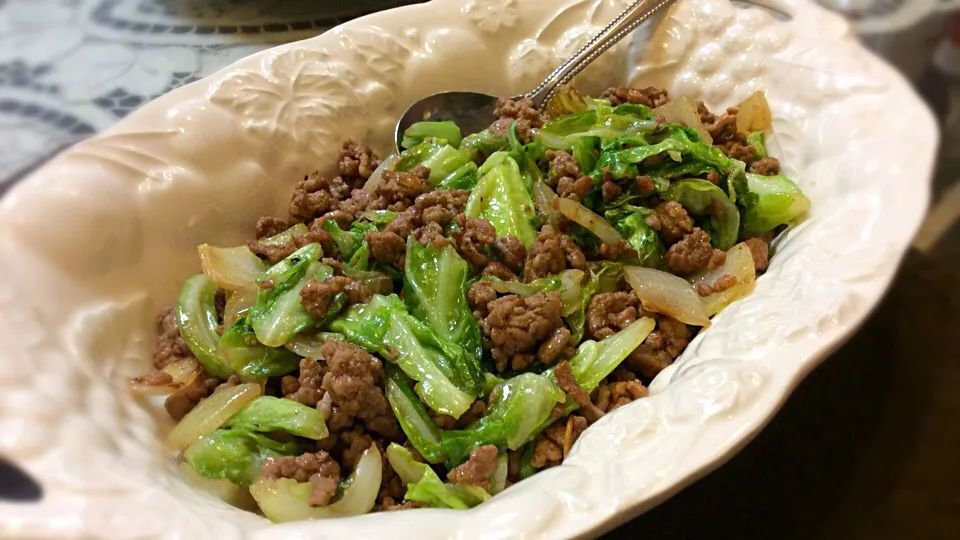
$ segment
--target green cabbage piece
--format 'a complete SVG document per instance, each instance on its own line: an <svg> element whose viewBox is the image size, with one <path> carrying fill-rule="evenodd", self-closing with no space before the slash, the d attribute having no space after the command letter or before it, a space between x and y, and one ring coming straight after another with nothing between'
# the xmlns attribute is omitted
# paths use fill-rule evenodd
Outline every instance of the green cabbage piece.
<svg viewBox="0 0 960 540"><path fill-rule="evenodd" d="M405 131L401 144L401 148L408 149L414 147L429 139L442 140L455 148L459 146L462 140L462 135L460 127L456 123L449 121L424 121L413 124Z"/></svg>
<svg viewBox="0 0 960 540"><path fill-rule="evenodd" d="M536 230L533 224L536 215L532 198L525 185L517 162L503 153L498 153L491 156L481 169L482 176L467 202L465 213L468 217L482 218L491 222L496 230L498 236L514 235L528 248L536 238Z"/></svg>
<svg viewBox="0 0 960 540"><path fill-rule="evenodd" d="M203 478L214 479L225 478L238 485L248 485L259 475L261 462L268 457L300 454L303 450L296 442L282 443L266 436L241 429L219 429L201 438L185 449L184 458Z"/></svg>
<svg viewBox="0 0 960 540"><path fill-rule="evenodd" d="M268 396L260 396L227 421L226 425L235 429L245 430L253 432L268 432L281 430L297 436L318 440L326 438L329 433L322 414L315 408L307 406L293 400Z"/></svg>
<svg viewBox="0 0 960 540"><path fill-rule="evenodd" d="M223 333L219 341L217 352L218 356L222 359L238 374L251 377L267 377L284 375L295 370L299 363L299 357L291 351L281 347L269 347L260 343L254 331L245 317L241 317Z"/></svg>
<svg viewBox="0 0 960 540"><path fill-rule="evenodd" d="M415 461L409 451L394 442L387 449L387 457L393 469L407 487L405 500L422 502L431 507L438 508L468 509L481 503L490 498L490 494L481 488L474 486L443 483L435 471L426 464Z"/></svg>
<svg viewBox="0 0 960 540"><path fill-rule="evenodd" d="M740 230L740 214L736 206L727 195L717 186L706 180L698 179L684 179L672 182L669 189L661 195L664 199L679 202L690 214L708 218L703 225L703 229L710 234L712 244L718 249L726 251L736 244Z"/></svg>
<svg viewBox="0 0 960 540"><path fill-rule="evenodd" d="M747 193L742 195L740 203L742 208L743 235L758 235L790 222L809 211L811 205L810 201L793 181L783 175L765 176L747 173L746 178Z"/></svg>
<svg viewBox="0 0 960 540"><path fill-rule="evenodd" d="M185 281L180 293L175 312L180 335L190 350L209 373L217 377L227 379L234 371L217 355L216 351L220 336L216 333L219 325L215 304L217 285L205 275L200 274L190 277Z"/></svg>

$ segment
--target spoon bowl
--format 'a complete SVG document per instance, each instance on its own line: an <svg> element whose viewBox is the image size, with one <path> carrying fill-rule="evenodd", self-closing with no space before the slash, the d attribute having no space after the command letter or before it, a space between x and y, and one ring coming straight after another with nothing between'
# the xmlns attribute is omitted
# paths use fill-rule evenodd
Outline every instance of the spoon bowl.
<svg viewBox="0 0 960 540"><path fill-rule="evenodd" d="M452 91L435 94L416 102L404 112L396 127L395 139L398 150L403 150L400 146L405 131L415 123L423 121L453 121L466 133L472 133L480 131L488 127L493 121L493 112L497 102L497 97L481 93L465 91Z"/></svg>

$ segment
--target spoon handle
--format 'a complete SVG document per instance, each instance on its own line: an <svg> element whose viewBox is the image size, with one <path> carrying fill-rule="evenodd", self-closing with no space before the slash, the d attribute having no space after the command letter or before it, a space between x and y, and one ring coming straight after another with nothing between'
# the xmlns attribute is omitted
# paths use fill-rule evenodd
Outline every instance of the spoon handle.
<svg viewBox="0 0 960 540"><path fill-rule="evenodd" d="M569 82L592 62L652 16L657 11L672 4L676 0L638 0L619 15L575 54L556 69L535 89L525 96L532 100L535 107L539 110L543 111L560 86Z"/></svg>

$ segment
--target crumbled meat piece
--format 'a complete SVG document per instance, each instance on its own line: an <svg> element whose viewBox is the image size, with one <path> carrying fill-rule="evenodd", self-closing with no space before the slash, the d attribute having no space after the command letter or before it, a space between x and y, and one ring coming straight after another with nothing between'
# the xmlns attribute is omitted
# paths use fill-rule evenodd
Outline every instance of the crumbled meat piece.
<svg viewBox="0 0 960 540"><path fill-rule="evenodd" d="M642 344L627 357L626 363L629 368L647 379L652 379L663 369L669 365L679 356L689 343L691 334L689 327L680 321L664 316L656 316L657 322L655 329L647 337Z"/></svg>
<svg viewBox="0 0 960 540"><path fill-rule="evenodd" d="M459 429L463 429L469 426L481 418L487 409L487 403L483 399L477 399L466 412L462 414L460 418L456 420L456 427Z"/></svg>
<svg viewBox="0 0 960 540"><path fill-rule="evenodd" d="M338 407L334 405L330 393L324 393L322 397L316 404L316 408L324 418L329 430L332 434L336 434L354 426L354 417L348 414ZM321 446L320 449L329 449L337 440L336 435L331 435L332 440Z"/></svg>
<svg viewBox="0 0 960 540"><path fill-rule="evenodd" d="M524 268L524 277L527 282L558 273L566 269L568 265L573 268L582 270L586 268L586 259L583 253L573 240L569 236L557 232L549 225L545 225L539 232L535 241L528 250Z"/></svg>
<svg viewBox="0 0 960 540"><path fill-rule="evenodd" d="M556 329L550 337L542 343L537 352L537 357L544 365L552 365L559 358L565 354L566 350L570 344L571 331L565 327L561 327Z"/></svg>
<svg viewBox="0 0 960 540"><path fill-rule="evenodd" d="M312 452L296 456L278 456L266 458L261 465L261 474L269 479L290 478L298 482L307 482L313 475L318 475L339 480L341 475L341 466L329 453L322 451Z"/></svg>
<svg viewBox="0 0 960 540"><path fill-rule="evenodd" d="M452 222L457 215L463 213L470 193L466 190L447 190L432 191L419 196L415 199L415 208L421 212L424 222L435 222L444 227Z"/></svg>
<svg viewBox="0 0 960 540"><path fill-rule="evenodd" d="M548 150L546 154L549 161L550 170L553 172L553 176L557 179L564 177L577 178L581 176L581 169L578 163L569 152L561 150Z"/></svg>
<svg viewBox="0 0 960 540"><path fill-rule="evenodd" d="M561 318L562 302L558 292L539 293L526 297L507 295L487 303L489 313L480 323L484 334L490 341L492 348L491 353L498 369L502 371L512 362L519 364L528 364L532 359L528 355L532 356L543 342L550 338L554 331L564 325Z"/></svg>
<svg viewBox="0 0 960 540"><path fill-rule="evenodd" d="M424 246L431 246L438 248L443 248L449 243L440 224L436 222L430 222L414 231L414 240Z"/></svg>
<svg viewBox="0 0 960 540"><path fill-rule="evenodd" d="M489 478L493 473L497 466L497 460L498 450L496 446L492 445L485 445L473 449L468 460L450 471L447 476L448 480L453 483L458 484L468 484L477 486L486 489L489 484Z"/></svg>
<svg viewBox="0 0 960 540"><path fill-rule="evenodd" d="M593 187L593 179L589 176L583 176L578 178L568 177L563 177L558 180L557 185L557 194L561 197L572 199L576 201L580 201L588 195Z"/></svg>
<svg viewBox="0 0 960 540"><path fill-rule="evenodd" d="M347 304L365 303L370 299L371 293L366 286L347 277L341 276L332 276L321 281L309 280L300 293L302 303L307 312L315 319L323 319L327 314L335 295L341 292L345 294Z"/></svg>
<svg viewBox="0 0 960 540"><path fill-rule="evenodd" d="M666 254L667 269L672 273L683 276L690 275L709 266L716 255L710 243L710 236L698 227L678 242L669 248Z"/></svg>
<svg viewBox="0 0 960 540"><path fill-rule="evenodd" d="M456 215L455 221L459 229L451 232L451 236L457 250L464 259L477 267L485 267L490 260L486 253L487 249L496 243L496 230L490 222L484 219L468 217L463 214Z"/></svg>
<svg viewBox="0 0 960 540"><path fill-rule="evenodd" d="M580 406L580 410L588 421L592 423L596 421L603 416L603 411L595 406L591 401L589 393L579 385L573 375L569 362L563 361L554 369L554 375L557 385Z"/></svg>
<svg viewBox="0 0 960 540"><path fill-rule="evenodd" d="M381 502L380 511L392 511L413 509L426 507L426 504L418 501L401 501L399 502L395 499L391 497L384 497Z"/></svg>
<svg viewBox="0 0 960 540"><path fill-rule="evenodd" d="M613 106L627 103L644 105L653 109L661 106L667 103L669 99L667 91L651 87L641 88L619 87L611 87L602 94L601 98L609 100Z"/></svg>
<svg viewBox="0 0 960 540"><path fill-rule="evenodd" d="M324 476L318 474L311 477L310 480L313 489L307 500L309 506L328 506L337 492L340 480Z"/></svg>
<svg viewBox="0 0 960 540"><path fill-rule="evenodd" d="M156 326L158 338L153 360L154 365L157 369L161 369L173 362L194 356L180 336L179 329L176 319L174 307L167 307L159 313L156 322Z"/></svg>
<svg viewBox="0 0 960 540"><path fill-rule="evenodd" d="M496 261L492 261L486 266L482 272L482 276L494 276L505 281L517 281L519 278L515 273L502 263Z"/></svg>
<svg viewBox="0 0 960 540"><path fill-rule="evenodd" d="M316 406L318 402L323 396L322 383L326 370L326 365L312 358L302 358L299 364L299 374L295 384L292 376L286 376L281 381L281 387L284 397L311 407Z"/></svg>
<svg viewBox="0 0 960 540"><path fill-rule="evenodd" d="M696 109L702 123L706 126L713 124L717 121L717 117L711 113L702 101L696 101Z"/></svg>
<svg viewBox="0 0 960 540"><path fill-rule="evenodd" d="M369 231L366 236L370 251L370 255L379 262L392 265L400 269L404 269L404 265L406 250L406 243L404 239L395 233L389 232Z"/></svg>
<svg viewBox="0 0 960 540"><path fill-rule="evenodd" d="M636 259L638 256L636 251L626 243L611 244L604 242L600 242L599 251L600 256L607 260L613 261L617 261L622 258L631 259Z"/></svg>
<svg viewBox="0 0 960 540"><path fill-rule="evenodd" d="M274 217L262 217L256 222L255 235L257 239L261 239L274 236L290 228L296 223L294 220Z"/></svg>
<svg viewBox="0 0 960 540"><path fill-rule="evenodd" d="M526 98L515 101L508 98L499 98L493 115L498 119L490 126L490 130L503 136L507 136L510 126L517 120L516 132L518 139L524 143L532 142L538 129L543 126L543 120L540 114L533 105L532 99Z"/></svg>
<svg viewBox="0 0 960 540"><path fill-rule="evenodd" d="M342 143L339 161L339 169L344 182L353 189L361 188L380 163L376 155L368 146L360 144L348 138Z"/></svg>
<svg viewBox="0 0 960 540"><path fill-rule="evenodd" d="M725 114L719 117L714 116L713 121L705 125L712 138L715 145L719 145L737 138L737 115L740 111L735 107L731 107L727 109Z"/></svg>
<svg viewBox="0 0 960 540"><path fill-rule="evenodd" d="M396 218L392 221L384 228L384 232L388 232L393 233L402 238L406 238L414 232L418 228L422 226L423 222L420 208L412 207L398 214Z"/></svg>
<svg viewBox="0 0 960 540"><path fill-rule="evenodd" d="M725 274L712 283L701 283L697 284L696 288L698 295L702 297L707 296L721 292L735 286L738 282L734 276L727 274Z"/></svg>
<svg viewBox="0 0 960 540"><path fill-rule="evenodd" d="M635 183L638 193L642 195L649 195L655 192L656 186L652 179L648 176L639 176L635 178Z"/></svg>
<svg viewBox="0 0 960 540"><path fill-rule="evenodd" d="M290 204L290 212L295 218L309 220L336 209L341 201L347 199L350 195L350 187L339 177L328 179L316 172L306 176L295 187Z"/></svg>
<svg viewBox="0 0 960 540"><path fill-rule="evenodd" d="M164 403L165 409L173 420L179 421L198 404L212 393L223 381L215 377L208 375L204 370L190 385L168 396Z"/></svg>
<svg viewBox="0 0 960 540"><path fill-rule="evenodd" d="M648 221L648 223L659 235L664 242L668 245L674 244L682 240L685 236L693 231L694 224L692 219L681 204L675 201L666 201L658 205L655 209L655 213L657 226Z"/></svg>
<svg viewBox="0 0 960 540"><path fill-rule="evenodd" d="M634 377L632 380L602 383L595 393L593 402L595 407L604 412L609 412L617 408L648 395L648 389L638 380Z"/></svg>
<svg viewBox="0 0 960 540"><path fill-rule="evenodd" d="M565 422L559 422L550 426L538 438L530 464L535 469L549 468L560 464L578 438L587 427L587 420L582 416L570 415Z"/></svg>
<svg viewBox="0 0 960 540"><path fill-rule="evenodd" d="M475 317L480 318L485 317L488 312L488 304L497 298L497 294L492 284L486 281L478 281L467 288L467 302L471 309L474 310Z"/></svg>
<svg viewBox="0 0 960 540"><path fill-rule="evenodd" d="M751 252L753 258L755 269L758 273L764 271L768 268L769 260L769 248L768 244L764 239L757 237L751 237L744 240Z"/></svg>
<svg viewBox="0 0 960 540"><path fill-rule="evenodd" d="M721 180L721 175L716 171L710 171L705 175L705 179L715 185L719 185Z"/></svg>
<svg viewBox="0 0 960 540"><path fill-rule="evenodd" d="M601 187L601 192L603 200L608 202L611 201L617 197L622 193L622 188L616 183L612 181L605 180Z"/></svg>
<svg viewBox="0 0 960 540"><path fill-rule="evenodd" d="M522 272L525 261L526 250L522 242L516 236L510 235L498 237L494 245L494 249L497 254L499 259L513 272Z"/></svg>
<svg viewBox="0 0 960 540"><path fill-rule="evenodd" d="M369 430L385 437L393 439L400 437L399 427L382 390L385 377L381 361L360 347L337 339L328 339L319 351L327 363L327 373L323 376L322 387L331 397L332 403L345 413L361 419Z"/></svg>
<svg viewBox="0 0 960 540"><path fill-rule="evenodd" d="M341 459L340 458L341 466L348 470L353 470L362 454L374 444L373 438L360 426L354 426L351 430L342 432L339 439L342 446Z"/></svg>
<svg viewBox="0 0 960 540"><path fill-rule="evenodd" d="M396 172L388 169L384 170L381 181L376 187L375 192L376 197L383 197L388 203L387 209L401 211L413 205L416 198L428 192L432 189L428 181L430 170L421 165L408 171L402 172Z"/></svg>
<svg viewBox="0 0 960 540"><path fill-rule="evenodd" d="M403 498L406 492L406 485L393 468L385 452L385 444L381 441L377 441L377 445L381 451L382 467L382 478L377 500L382 501L385 499L391 499L398 500Z"/></svg>
<svg viewBox="0 0 960 540"><path fill-rule="evenodd" d="M454 429L456 425L457 419L449 415L437 413L431 409L427 409L427 413L438 428L446 430Z"/></svg>
<svg viewBox="0 0 960 540"><path fill-rule="evenodd" d="M739 160L751 165L756 158L756 151L754 147L741 140L734 139L726 142L718 146L725 155L730 158Z"/></svg>
<svg viewBox="0 0 960 540"><path fill-rule="evenodd" d="M355 189L350 193L350 197L340 203L339 208L322 216L325 219L332 219L337 222L340 229L348 229L355 220L363 213L367 211L375 211L388 209L389 203L387 199L382 196L375 196L366 190L360 189ZM401 211L407 208L391 208L391 210Z"/></svg>
<svg viewBox="0 0 960 540"><path fill-rule="evenodd" d="M585 326L587 333L597 339L603 339L624 328L639 318L639 300L633 292L609 292L597 294L591 298L587 308Z"/></svg>
<svg viewBox="0 0 960 540"><path fill-rule="evenodd" d="M770 157L766 157L753 162L749 165L748 172L765 176L778 175L781 170L780 161L776 158Z"/></svg>
<svg viewBox="0 0 960 540"><path fill-rule="evenodd" d="M336 251L336 246L331 235L321 227L325 218L319 218L313 222L306 234L295 234L282 244L271 244L261 240L250 241L247 246L254 254L264 258L272 263L276 263L292 254L298 249L312 243L318 243L324 253L333 255Z"/></svg>

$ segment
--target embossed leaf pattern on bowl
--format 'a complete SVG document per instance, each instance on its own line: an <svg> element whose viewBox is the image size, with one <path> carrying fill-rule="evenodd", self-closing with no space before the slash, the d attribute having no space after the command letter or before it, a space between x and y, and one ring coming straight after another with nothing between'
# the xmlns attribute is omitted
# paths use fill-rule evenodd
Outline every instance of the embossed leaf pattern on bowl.
<svg viewBox="0 0 960 540"><path fill-rule="evenodd" d="M330 167L342 136L363 136L384 147L391 139L390 127L409 100L468 81L491 92L512 93L528 89L628 2L624 0L436 0L352 22L317 38L261 53L143 107L108 133L63 155L16 189L0 204L0 260L8 273L0 285L0 450L37 478L48 495L39 505L0 504L0 535L19 537L230 538L346 537L448 538L479 530L492 537L562 537L586 533L621 513L644 510L726 458L770 417L793 386L863 319L885 289L925 209L936 139L934 120L905 82L856 43L844 21L803 0L761 0L793 18L779 21L763 10L734 8L728 0L680 0L658 23L635 34L632 43L613 50L581 80L588 85L656 85L706 101L712 108L728 107L755 89L766 89L776 120L770 146L814 202L810 217L776 241L776 255L753 295L728 307L651 386L651 396L615 411L585 432L564 464L516 485L472 511L421 510L275 527L254 514L238 511L187 485L157 441L170 422L151 404L137 402L123 391L123 378L146 366L153 330L151 314L174 297L178 280L196 271L195 244L237 242L261 215L282 215L292 182L309 168ZM899 125L909 148L889 138L889 125ZM57 215L55 230L36 221L42 215Z"/></svg>

